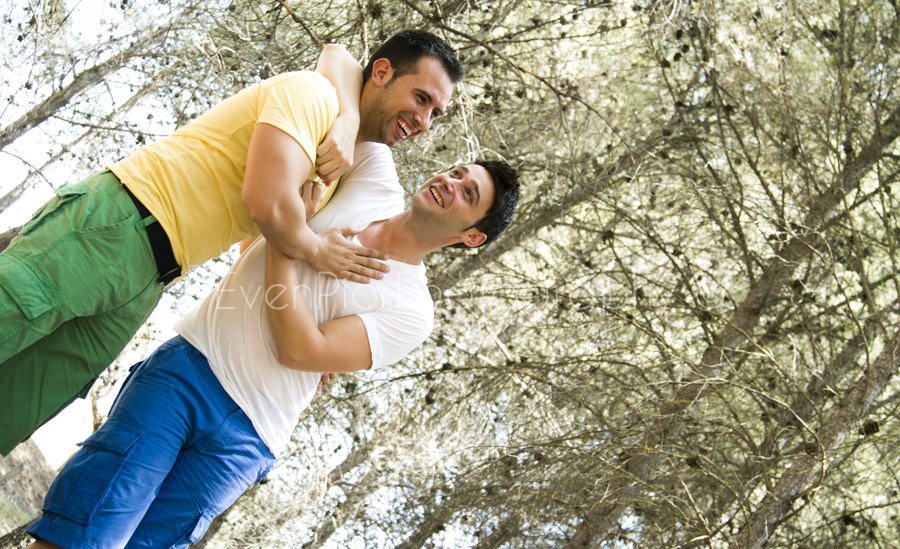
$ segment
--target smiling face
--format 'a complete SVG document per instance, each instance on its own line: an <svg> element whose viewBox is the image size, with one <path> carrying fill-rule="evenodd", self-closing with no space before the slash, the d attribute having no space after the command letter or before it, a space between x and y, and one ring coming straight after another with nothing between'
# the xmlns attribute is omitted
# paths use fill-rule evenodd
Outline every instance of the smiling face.
<svg viewBox="0 0 900 549"><path fill-rule="evenodd" d="M493 181L485 168L476 164L458 165L430 179L417 191L413 198L412 210L419 215L424 217L430 230L440 235L447 234L449 244L462 242L469 246L478 246L484 241L485 235L473 226L485 216L493 203L495 192Z"/></svg>
<svg viewBox="0 0 900 549"><path fill-rule="evenodd" d="M379 59L374 62L371 76L364 87L360 102L361 115L359 137L360 141L377 141L391 146L427 131L436 117L442 114L452 94L454 85L438 59L428 56L420 58L413 71L397 76L388 59Z"/></svg>

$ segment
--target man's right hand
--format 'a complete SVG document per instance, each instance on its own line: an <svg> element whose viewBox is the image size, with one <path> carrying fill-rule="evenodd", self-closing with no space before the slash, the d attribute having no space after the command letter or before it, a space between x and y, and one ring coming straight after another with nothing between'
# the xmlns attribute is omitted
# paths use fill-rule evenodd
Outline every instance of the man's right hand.
<svg viewBox="0 0 900 549"><path fill-rule="evenodd" d="M357 115L342 114L338 115L325 139L317 149L316 166L317 174L327 186L337 182L341 175L352 166L355 149L355 143L359 126L359 119Z"/></svg>
<svg viewBox="0 0 900 549"><path fill-rule="evenodd" d="M386 255L380 251L351 243L348 238L357 233L348 228L342 229L330 229L318 234L317 248L308 261L317 271L331 273L338 278L364 284L373 279L381 279L390 268L382 261L387 259Z"/></svg>
<svg viewBox="0 0 900 549"><path fill-rule="evenodd" d="M321 375L320 381L317 387L316 392L316 396L323 392L327 386L333 382L337 377L337 373L328 372Z"/></svg>

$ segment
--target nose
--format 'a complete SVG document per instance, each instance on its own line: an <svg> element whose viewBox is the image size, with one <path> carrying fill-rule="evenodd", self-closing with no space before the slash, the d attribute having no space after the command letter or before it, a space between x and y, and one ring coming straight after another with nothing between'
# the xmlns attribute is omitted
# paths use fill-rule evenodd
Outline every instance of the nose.
<svg viewBox="0 0 900 549"><path fill-rule="evenodd" d="M432 115L432 111L429 107L427 110L417 112L415 118L415 122L417 126L418 131L423 133L428 131L433 123L434 119Z"/></svg>
<svg viewBox="0 0 900 549"><path fill-rule="evenodd" d="M448 179L448 186L451 190L453 194L460 198L464 198L464 184L463 180L454 178L451 175Z"/></svg>
<svg viewBox="0 0 900 549"><path fill-rule="evenodd" d="M448 173L441 173L433 179L441 185L442 185L445 190L448 194L456 195L463 191L463 181L454 177Z"/></svg>
<svg viewBox="0 0 900 549"><path fill-rule="evenodd" d="M444 173L442 178L446 186L451 190L455 190L462 186L462 180L455 177L449 173Z"/></svg>

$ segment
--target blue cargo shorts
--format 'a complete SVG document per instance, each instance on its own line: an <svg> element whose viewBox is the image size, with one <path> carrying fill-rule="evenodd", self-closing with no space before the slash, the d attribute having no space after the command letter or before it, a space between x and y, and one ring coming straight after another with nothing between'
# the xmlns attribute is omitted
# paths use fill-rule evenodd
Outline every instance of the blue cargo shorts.
<svg viewBox="0 0 900 549"><path fill-rule="evenodd" d="M223 389L203 355L180 336L164 344L147 359L133 366L105 424L81 444L81 448L66 464L46 494L42 516L26 528L32 536L70 549L81 548L144 547L149 548L185 547L202 539L212 519L229 507L245 490L265 476L275 460L246 415Z"/></svg>

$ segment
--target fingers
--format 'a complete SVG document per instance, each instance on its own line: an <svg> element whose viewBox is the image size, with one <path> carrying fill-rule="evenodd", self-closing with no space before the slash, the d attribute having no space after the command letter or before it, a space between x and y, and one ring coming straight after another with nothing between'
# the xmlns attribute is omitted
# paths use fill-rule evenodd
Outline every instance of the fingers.
<svg viewBox="0 0 900 549"><path fill-rule="evenodd" d="M388 273L390 269L387 265L379 261L373 259L363 258L357 255L351 264L333 274L339 278L365 284L373 280L379 280L383 278L384 274Z"/></svg>
<svg viewBox="0 0 900 549"><path fill-rule="evenodd" d="M349 241L347 237L353 236L356 232L350 228L330 229L319 234L322 245L317 253L317 258L311 262L316 270L330 273L338 278L360 283L368 283L371 279L379 280L391 269L384 262L387 258L386 254L378 250L361 246Z"/></svg>
<svg viewBox="0 0 900 549"><path fill-rule="evenodd" d="M336 374L332 373L324 373L320 378L319 384L317 385L316 392L317 395L329 384L336 379Z"/></svg>
<svg viewBox="0 0 900 549"><path fill-rule="evenodd" d="M326 139L317 149L317 156L316 167L318 176L328 184L339 179L341 175L349 169L352 164L352 157L342 153L342 151L330 135Z"/></svg>
<svg viewBox="0 0 900 549"><path fill-rule="evenodd" d="M314 183L311 185L312 189L312 199L313 203L317 207L324 197L325 189L324 185Z"/></svg>
<svg viewBox="0 0 900 549"><path fill-rule="evenodd" d="M351 263L337 273L338 278L350 280L357 282L367 283L371 280L378 280L382 279L384 275L390 271L389 266L382 262L374 259L364 258L360 256L355 256Z"/></svg>
<svg viewBox="0 0 900 549"><path fill-rule="evenodd" d="M365 266L357 264L352 266L345 271L375 279L381 279L385 273L389 271L388 267L382 263L378 263L377 265L369 266Z"/></svg>
<svg viewBox="0 0 900 549"><path fill-rule="evenodd" d="M337 151L337 146L330 132L316 150L317 160L317 165L321 162L330 161L334 155L340 154Z"/></svg>
<svg viewBox="0 0 900 549"><path fill-rule="evenodd" d="M337 378L336 374L332 373L323 373L320 380L320 384L324 386L332 382Z"/></svg>
<svg viewBox="0 0 900 549"><path fill-rule="evenodd" d="M387 254L375 249L362 247L358 247L355 251L356 255L365 258L372 258L376 260L384 261L388 259ZM369 264L369 262L363 261L359 262L365 265L376 268ZM384 265L379 262L378 265Z"/></svg>
<svg viewBox="0 0 900 549"><path fill-rule="evenodd" d="M386 273L390 270L388 266L380 260L357 255L354 259L354 265L350 268L348 270L365 274L371 271L376 271L382 273Z"/></svg>
<svg viewBox="0 0 900 549"><path fill-rule="evenodd" d="M300 190L301 199L306 203L310 202L312 198L312 194L313 182L311 181L306 181L301 185Z"/></svg>
<svg viewBox="0 0 900 549"><path fill-rule="evenodd" d="M338 229L330 229L322 233L321 236L341 249L360 257L352 260L355 263L359 263L365 266L370 266L371 261L362 258L371 258L377 260L388 260L388 255L379 250L358 245L346 240L358 234L358 231L348 227ZM339 239L332 236L335 232L342 236Z"/></svg>
<svg viewBox="0 0 900 549"><path fill-rule="evenodd" d="M317 173L322 180L328 184L338 180L350 167L349 163L340 159L327 159L317 166Z"/></svg>
<svg viewBox="0 0 900 549"><path fill-rule="evenodd" d="M329 273L340 279L347 280L358 283L367 284L373 280L380 280L390 270L386 265L380 264L375 268L364 267L359 265L352 265L349 268Z"/></svg>
<svg viewBox="0 0 900 549"><path fill-rule="evenodd" d="M380 250L356 245L348 242L348 245L359 258L355 259L355 262L363 266L378 269L387 272L387 269L381 269L384 264L377 261L368 260L363 258L371 258L382 261L387 260L388 256ZM349 228L345 228L340 231L343 236L347 238L354 236L359 233Z"/></svg>
<svg viewBox="0 0 900 549"><path fill-rule="evenodd" d="M304 198L319 199L324 195L324 190L322 185L317 181L313 180L305 181L301 188L301 194Z"/></svg>
<svg viewBox="0 0 900 549"><path fill-rule="evenodd" d="M315 212L324 195L324 190L323 186L313 181L305 181L300 189L301 198L304 203L307 219L310 219Z"/></svg>
<svg viewBox="0 0 900 549"><path fill-rule="evenodd" d="M367 284L373 279L348 271L344 271L338 274L338 278L361 284Z"/></svg>

